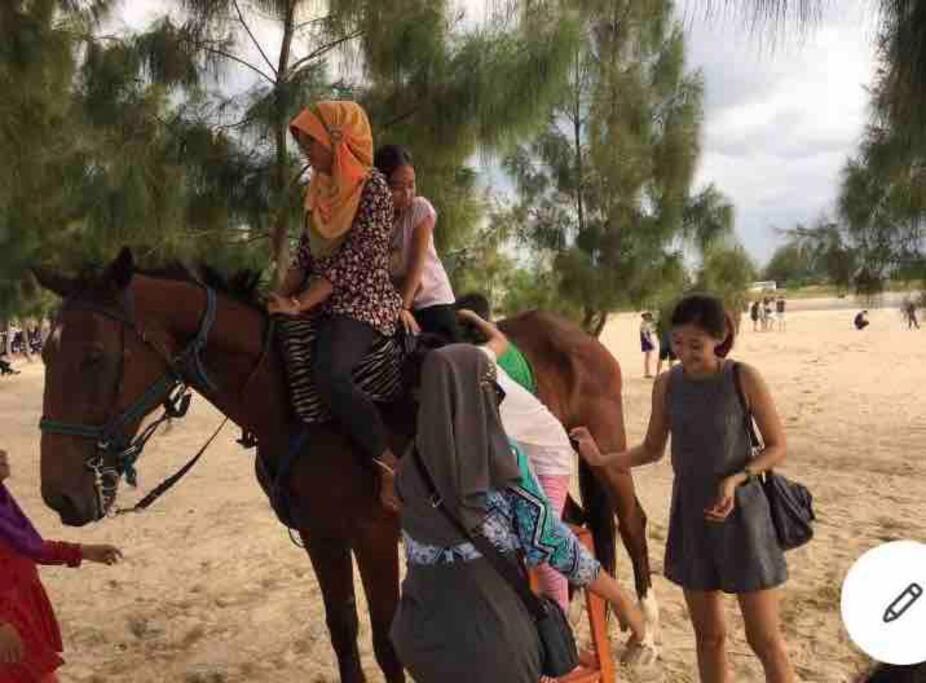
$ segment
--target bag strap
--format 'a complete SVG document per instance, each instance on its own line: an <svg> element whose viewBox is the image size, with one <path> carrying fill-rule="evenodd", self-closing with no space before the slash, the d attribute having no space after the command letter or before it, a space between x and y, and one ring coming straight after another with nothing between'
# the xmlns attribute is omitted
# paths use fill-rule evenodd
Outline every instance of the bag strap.
<svg viewBox="0 0 926 683"><path fill-rule="evenodd" d="M470 541L495 570L513 589L535 620L539 621L547 617L547 612L542 602L531 590L526 576L481 534L470 531L445 505L416 447L412 447L412 456L428 490L431 505L442 513L455 529Z"/></svg>
<svg viewBox="0 0 926 683"><path fill-rule="evenodd" d="M734 361L732 370L734 384L738 399L744 412L744 420L747 432L749 435L752 446L757 448L763 445L756 432L752 413L747 401L742 385L741 374L741 363Z"/></svg>

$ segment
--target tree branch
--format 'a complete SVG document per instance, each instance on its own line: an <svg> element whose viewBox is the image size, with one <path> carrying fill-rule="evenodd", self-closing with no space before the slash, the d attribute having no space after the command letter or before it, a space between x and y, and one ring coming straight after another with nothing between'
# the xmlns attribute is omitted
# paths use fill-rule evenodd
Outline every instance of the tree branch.
<svg viewBox="0 0 926 683"><path fill-rule="evenodd" d="M363 35L364 31L359 30L351 34L342 37L332 42L322 46L313 51L306 56L296 61L290 68L291 72L295 72L299 67L306 63L324 55L344 43L359 37Z"/></svg>
<svg viewBox="0 0 926 683"><path fill-rule="evenodd" d="M270 68L274 75L278 76L276 69L264 51L246 22L237 0L232 0L240 22L255 46L264 60Z"/></svg>
<svg viewBox="0 0 926 683"><path fill-rule="evenodd" d="M402 122L411 117L421 109L422 103L419 104L389 120L382 126L382 130L387 130L394 125Z"/></svg>
<svg viewBox="0 0 926 683"><path fill-rule="evenodd" d="M321 23L329 19L331 15L325 15L325 16L305 21L295 26L293 30L294 33L299 31L308 26L312 24Z"/></svg>
<svg viewBox="0 0 926 683"><path fill-rule="evenodd" d="M235 55L201 42L191 40L195 47L238 63L250 69L259 75L272 85L276 85L276 80L258 67L243 59Z"/></svg>

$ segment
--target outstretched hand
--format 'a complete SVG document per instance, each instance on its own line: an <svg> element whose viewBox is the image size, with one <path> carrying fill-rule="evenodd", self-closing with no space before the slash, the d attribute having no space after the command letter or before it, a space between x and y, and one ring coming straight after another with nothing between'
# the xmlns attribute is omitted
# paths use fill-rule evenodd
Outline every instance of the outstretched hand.
<svg viewBox="0 0 926 683"><path fill-rule="evenodd" d="M108 545L81 545L81 552L83 559L88 561L110 565L118 563L122 558L122 552L114 546Z"/></svg>
<svg viewBox="0 0 926 683"><path fill-rule="evenodd" d="M582 459L591 466L596 467L604 465L606 462L598 447L597 443L587 427L583 426L579 426L572 429L569 433L570 439Z"/></svg>

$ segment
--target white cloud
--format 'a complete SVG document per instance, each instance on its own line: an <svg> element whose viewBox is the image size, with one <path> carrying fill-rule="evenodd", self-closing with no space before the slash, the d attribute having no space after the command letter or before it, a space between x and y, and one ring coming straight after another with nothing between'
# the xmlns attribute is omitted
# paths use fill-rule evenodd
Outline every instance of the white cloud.
<svg viewBox="0 0 926 683"><path fill-rule="evenodd" d="M738 231L747 249L761 261L768 258L780 238L772 227L788 227L799 221L807 222L832 205L838 189L839 173L847 157L853 153L866 121L868 97L864 87L870 83L874 66L874 8L865 0L841 0L838 11L831 3L818 24L801 32L790 26L777 33L773 44L768 34L751 33L738 18L726 15L705 16L703 0L682 1L679 11L687 28L690 66L703 70L706 88L703 151L698 174L698 183L714 182L736 203Z"/></svg>

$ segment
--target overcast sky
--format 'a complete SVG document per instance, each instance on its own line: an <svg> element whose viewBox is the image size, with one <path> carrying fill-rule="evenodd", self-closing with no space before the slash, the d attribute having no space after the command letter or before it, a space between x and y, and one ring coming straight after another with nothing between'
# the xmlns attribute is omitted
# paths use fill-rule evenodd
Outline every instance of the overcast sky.
<svg viewBox="0 0 926 683"><path fill-rule="evenodd" d="M706 88L703 148L698 175L700 185L712 181L736 203L738 234L750 252L760 261L766 260L780 240L773 227L786 228L798 221L809 221L833 205L839 185L839 173L847 157L854 152L867 118L868 97L864 88L871 82L874 70L875 13L869 0L838 0L829 2L819 23L802 34L783 30L775 45L752 34L733 16L705 16L702 0L680 0L680 13L688 33L688 56L692 66L703 70Z"/></svg>
<svg viewBox="0 0 926 683"><path fill-rule="evenodd" d="M739 236L753 257L764 263L781 239L774 229L813 220L821 211L831 209L838 187L840 169L857 144L867 116L866 86L871 83L874 67L875 12L871 0L829 0L818 24L802 32L789 29L777 32L774 44L768 36L751 33L735 15L705 13L706 0L678 0L679 14L688 34L688 64L704 72L706 90L701 160L696 181L699 187L712 181L735 202ZM168 0L124 0L117 10L118 24L142 28L165 9L179 4ZM457 0L472 12L482 12L489 0ZM261 39L274 40L269 26L254 26Z"/></svg>

